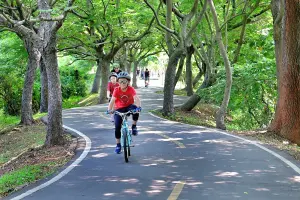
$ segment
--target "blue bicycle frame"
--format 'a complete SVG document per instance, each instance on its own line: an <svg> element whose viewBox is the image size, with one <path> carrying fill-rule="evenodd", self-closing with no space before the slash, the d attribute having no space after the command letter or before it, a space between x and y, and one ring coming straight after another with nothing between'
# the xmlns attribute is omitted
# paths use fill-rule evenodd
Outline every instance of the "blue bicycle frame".
<svg viewBox="0 0 300 200"><path fill-rule="evenodd" d="M131 132L129 128L128 121L127 119L130 114L134 114L133 113L132 111L129 111L125 113L121 113L117 111L114 112L119 115L119 117L120 115L122 119L121 134L121 145L124 146L124 137L127 136L127 145L130 146L132 142Z"/></svg>
<svg viewBox="0 0 300 200"><path fill-rule="evenodd" d="M135 111L130 111L123 113L116 111L115 110L115 114L119 115L122 119L121 134L121 144L124 150L125 163L126 162L128 162L128 158L130 155L130 146L132 142L132 138L131 131L130 132L128 122L127 120L128 116L135 113Z"/></svg>

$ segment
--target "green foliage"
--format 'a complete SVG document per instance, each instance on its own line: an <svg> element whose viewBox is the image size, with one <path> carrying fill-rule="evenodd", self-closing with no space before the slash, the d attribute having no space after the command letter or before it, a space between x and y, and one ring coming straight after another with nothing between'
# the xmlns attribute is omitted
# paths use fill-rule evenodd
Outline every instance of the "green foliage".
<svg viewBox="0 0 300 200"><path fill-rule="evenodd" d="M22 93L27 60L27 54L23 46L23 42L13 33L6 32L1 34L0 39L0 107L3 108L5 114L13 115L15 116L20 114L21 106ZM37 112L39 107L39 87L35 84L34 88L33 97L33 108L34 112Z"/></svg>
<svg viewBox="0 0 300 200"><path fill-rule="evenodd" d="M1 89L0 96L1 100L0 101L5 114L11 115L15 116L20 115L22 98L22 94L23 86L24 82L22 78L13 73L0 73L0 91ZM40 94L39 90L40 88L39 83L34 83L32 105L33 112L36 113L38 112L40 104Z"/></svg>
<svg viewBox="0 0 300 200"><path fill-rule="evenodd" d="M87 91L87 85L86 81L88 78L88 76L86 75L81 71L80 70L68 67L61 67L60 70L61 79L62 91L62 95L64 99L67 99L72 96L85 96Z"/></svg>
<svg viewBox="0 0 300 200"><path fill-rule="evenodd" d="M269 124L270 121L275 110L276 97L277 93L276 86L276 69L274 59L266 59L266 58L256 63L250 64L243 66L236 65L233 74L233 83L231 92L231 96L228 108L229 115L233 117L233 121L229 124L236 129L249 129L258 128ZM219 72L216 83L212 87L202 90L201 96L203 97L202 101L213 103L217 105L220 105L223 99L224 89L226 81L225 72L223 69Z"/></svg>
<svg viewBox="0 0 300 200"><path fill-rule="evenodd" d="M13 115L15 116L20 114L21 107L22 91L23 81L16 76L12 74L6 73L8 74L2 74L1 72L0 77L0 86L1 94L0 92L1 98L2 106L4 109L4 113L6 114Z"/></svg>

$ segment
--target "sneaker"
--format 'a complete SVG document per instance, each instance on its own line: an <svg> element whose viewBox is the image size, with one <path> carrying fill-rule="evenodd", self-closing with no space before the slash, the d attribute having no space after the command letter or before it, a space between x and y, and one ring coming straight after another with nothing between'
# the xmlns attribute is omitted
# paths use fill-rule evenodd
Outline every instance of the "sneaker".
<svg viewBox="0 0 300 200"><path fill-rule="evenodd" d="M132 135L137 136L138 135L138 131L136 126L132 126Z"/></svg>
<svg viewBox="0 0 300 200"><path fill-rule="evenodd" d="M117 145L115 149L115 153L120 154L121 152L121 145Z"/></svg>

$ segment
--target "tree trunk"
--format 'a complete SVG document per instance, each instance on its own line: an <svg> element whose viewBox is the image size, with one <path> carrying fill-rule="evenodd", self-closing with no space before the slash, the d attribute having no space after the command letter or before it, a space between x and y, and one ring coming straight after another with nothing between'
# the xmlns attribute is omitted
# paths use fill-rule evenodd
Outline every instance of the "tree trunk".
<svg viewBox="0 0 300 200"><path fill-rule="evenodd" d="M40 67L40 78L41 90L41 94L40 111L41 113L48 112L48 82L46 68L43 60L41 58Z"/></svg>
<svg viewBox="0 0 300 200"><path fill-rule="evenodd" d="M219 45L221 55L223 58L226 71L226 83L224 95L222 103L220 108L217 112L216 115L216 127L221 129L226 130L225 122L224 121L230 97L231 88L232 84L232 75L231 68L227 53L224 45L222 39L221 31L219 27L217 16L217 15L214 4L212 0L208 0L211 10L216 31L216 39Z"/></svg>
<svg viewBox="0 0 300 200"><path fill-rule="evenodd" d="M127 71L130 75L131 71L131 68L132 62L130 61L131 62L127 62Z"/></svg>
<svg viewBox="0 0 300 200"><path fill-rule="evenodd" d="M193 86L194 89L195 87L201 78L203 74L202 70L201 72L200 70L194 79L192 84Z"/></svg>
<svg viewBox="0 0 300 200"><path fill-rule="evenodd" d="M45 143L47 146L60 145L64 144L63 130L62 125L62 101L61 86L59 73L57 60L56 47L57 38L55 33L50 34L52 35L48 35L49 39L47 39L47 44L43 46L45 47L43 57L44 62L47 70L48 86L48 95L49 100L48 105L48 119L47 134Z"/></svg>
<svg viewBox="0 0 300 200"><path fill-rule="evenodd" d="M93 94L98 93L100 88L101 72L101 64L102 66L101 60L98 60L97 62L97 66L96 73L94 79L92 88L91 93Z"/></svg>
<svg viewBox="0 0 300 200"><path fill-rule="evenodd" d="M184 64L185 57L183 54L180 59L179 65L176 73L174 85L174 90L176 86L182 73Z"/></svg>
<svg viewBox="0 0 300 200"><path fill-rule="evenodd" d="M57 22L49 21L42 21L40 25L39 34L43 40L42 47L43 47L42 60L45 66L47 75L48 85L48 116L47 133L45 143L46 146L61 145L65 143L63 135L62 118L62 99L60 78L58 66L56 49L57 43L57 32L60 26L62 25ZM39 9L44 10L50 10L49 1L38 0L38 5ZM51 17L49 12L42 12L41 17L47 18Z"/></svg>
<svg viewBox="0 0 300 200"><path fill-rule="evenodd" d="M202 89L210 87L212 84L212 80L214 80L211 75L207 75L209 74L207 70L205 76L205 77L201 85L197 90L180 108L181 110L186 111L191 111L198 103L201 99L201 95L200 97L201 91Z"/></svg>
<svg viewBox="0 0 300 200"><path fill-rule="evenodd" d="M174 106L173 97L174 89L175 85L174 84L176 67L181 55L182 55L183 51L184 50L179 47L177 47L174 52L170 55L169 59L168 64L165 75L164 90L164 94L163 109L162 111L164 116L168 116L174 112Z"/></svg>
<svg viewBox="0 0 300 200"><path fill-rule="evenodd" d="M274 21L274 35L276 51L277 70L278 82L278 98L276 110L274 118L269 128L269 130L273 131L278 134L279 134L295 143L300 144L300 78L300 43L298 41L300 37L299 29L300 27L300 1L280 1L274 0L272 2ZM281 19L283 24L282 28L277 26L281 24ZM282 34L279 36L277 31ZM283 12L283 18L280 16ZM284 10L280 10L281 7ZM276 12L277 7L277 14Z"/></svg>
<svg viewBox="0 0 300 200"><path fill-rule="evenodd" d="M47 134L45 143L47 146L60 145L64 144L63 130L62 125L62 102L61 85L57 59L56 48L57 40L56 33L52 33L51 32L47 34L45 39L47 43L44 46L44 52L43 57L44 63L46 67L46 71L48 80L48 101L49 99L48 106L48 119ZM51 23L48 22L50 26L51 28Z"/></svg>
<svg viewBox="0 0 300 200"><path fill-rule="evenodd" d="M40 42L34 39L34 37L30 37L32 38L28 38L24 39L25 46L28 53L29 58L28 59L27 67L24 84L22 95L21 121L20 124L29 125L33 124L34 123L32 107L32 101L33 87L36 69L40 65L41 55L39 47L39 46L36 45Z"/></svg>
<svg viewBox="0 0 300 200"><path fill-rule="evenodd" d="M138 88L137 83L137 77L135 76L137 76L136 72L138 67L139 62L138 61L134 61L133 77L132 81L132 85L136 90Z"/></svg>
<svg viewBox="0 0 300 200"><path fill-rule="evenodd" d="M241 32L240 34L240 38L239 39L237 49L236 47L234 58L232 63L237 63L238 61L241 49L244 39L245 35L247 22L248 16L245 14Z"/></svg>
<svg viewBox="0 0 300 200"><path fill-rule="evenodd" d="M101 74L101 85L100 90L99 103L101 104L106 103L107 91L107 87L109 79L108 78L110 73L109 69L109 65L110 61L109 59L107 60L108 59L103 59Z"/></svg>
<svg viewBox="0 0 300 200"><path fill-rule="evenodd" d="M190 46L186 48L187 50L186 68L186 86L187 96L189 96L193 95L193 91L192 78L192 66L191 59L194 52L194 50L193 46Z"/></svg>

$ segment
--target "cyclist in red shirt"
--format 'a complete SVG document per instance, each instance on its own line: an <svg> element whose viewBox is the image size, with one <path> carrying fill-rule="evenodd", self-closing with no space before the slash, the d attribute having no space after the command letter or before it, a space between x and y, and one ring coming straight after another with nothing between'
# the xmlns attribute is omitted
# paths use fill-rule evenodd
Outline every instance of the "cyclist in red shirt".
<svg viewBox="0 0 300 200"><path fill-rule="evenodd" d="M110 102L108 106L108 113L112 113L112 109L116 110L119 112L126 112L131 110L135 110L138 112L142 111L141 110L141 103L140 99L136 93L135 89L129 85L131 79L130 75L126 72L120 72L117 77L117 80L120 85L120 87L115 88ZM115 136L117 145L115 151L118 155L121 151L121 146L120 142L121 132L122 119L119 115L115 114L114 116L115 126ZM138 133L138 131L136 125L139 117L139 113L136 113L132 115L133 122L132 125L132 133L135 137Z"/></svg>
<svg viewBox="0 0 300 200"><path fill-rule="evenodd" d="M113 71L109 77L110 82L108 83L107 88L107 99L110 101L111 98L114 90L116 87L119 87L119 83L117 81L117 73L114 73Z"/></svg>

